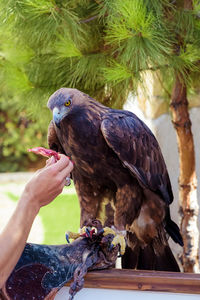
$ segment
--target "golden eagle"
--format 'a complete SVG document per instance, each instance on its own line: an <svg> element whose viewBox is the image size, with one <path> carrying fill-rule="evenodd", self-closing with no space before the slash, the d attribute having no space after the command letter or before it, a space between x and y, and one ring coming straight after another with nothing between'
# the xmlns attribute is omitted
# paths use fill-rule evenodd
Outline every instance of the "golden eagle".
<svg viewBox="0 0 200 300"><path fill-rule="evenodd" d="M148 127L134 114L128 111L112 109L104 106L77 89L61 88L54 93L48 100L48 108L53 112L53 119L49 125L48 142L51 149L64 153L70 157L75 164L72 175L80 203L81 213L80 227L88 224L94 219L101 219L104 215L104 225L113 226L119 230L126 230L127 240L128 245L125 254L122 259L122 267L126 268L149 269L173 271L180 271L177 263L168 245L168 235L178 244L183 245L183 241L178 226L171 220L169 206L173 200L173 195L170 181L167 170L158 142Z"/></svg>

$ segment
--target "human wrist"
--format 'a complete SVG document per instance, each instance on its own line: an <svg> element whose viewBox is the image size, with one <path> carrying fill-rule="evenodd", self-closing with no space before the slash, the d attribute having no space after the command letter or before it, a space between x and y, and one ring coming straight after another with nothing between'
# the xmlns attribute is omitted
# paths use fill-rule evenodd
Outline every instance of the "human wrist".
<svg viewBox="0 0 200 300"><path fill-rule="evenodd" d="M39 212L40 208L40 204L39 206L38 201L34 201L36 200L33 194L28 188L25 188L25 189L20 198L19 203L20 206L23 206L24 209L28 209L33 215L34 216L36 216Z"/></svg>

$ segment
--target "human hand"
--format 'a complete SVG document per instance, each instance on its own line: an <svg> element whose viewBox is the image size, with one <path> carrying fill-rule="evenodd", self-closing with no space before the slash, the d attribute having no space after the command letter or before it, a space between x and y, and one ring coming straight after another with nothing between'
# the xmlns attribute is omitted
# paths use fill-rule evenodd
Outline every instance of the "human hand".
<svg viewBox="0 0 200 300"><path fill-rule="evenodd" d="M56 163L54 156L47 160L45 167L39 170L35 173L33 177L27 184L21 198L25 199L33 204L38 211L41 207L50 203L57 196L61 193L65 185L66 181L66 177L69 177L70 173L73 169L73 164L68 157L62 154L59 154L60 158Z"/></svg>

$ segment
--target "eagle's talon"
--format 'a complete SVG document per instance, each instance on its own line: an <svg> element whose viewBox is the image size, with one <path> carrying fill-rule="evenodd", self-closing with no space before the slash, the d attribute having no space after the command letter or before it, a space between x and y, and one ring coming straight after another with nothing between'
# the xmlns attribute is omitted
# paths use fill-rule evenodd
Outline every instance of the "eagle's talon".
<svg viewBox="0 0 200 300"><path fill-rule="evenodd" d="M84 226L85 227L81 228L80 232L80 236L90 238L91 238L94 236L92 235L97 233L97 229L94 227L90 228L92 227L88 227Z"/></svg>
<svg viewBox="0 0 200 300"><path fill-rule="evenodd" d="M124 236L122 235L117 234L114 238L112 242L112 243L115 247L117 244L120 246L120 250L119 251L121 255L124 255L126 246L126 244Z"/></svg>
<svg viewBox="0 0 200 300"><path fill-rule="evenodd" d="M116 233L112 228L108 227L104 227L103 230L103 235L105 236L109 234L111 234L115 236L116 236Z"/></svg>
<svg viewBox="0 0 200 300"><path fill-rule="evenodd" d="M104 229L103 228L99 230L98 233L99 235L104 233Z"/></svg>
<svg viewBox="0 0 200 300"><path fill-rule="evenodd" d="M66 232L65 237L67 242L70 243L69 238L69 236Z"/></svg>
<svg viewBox="0 0 200 300"><path fill-rule="evenodd" d="M70 241L68 240L73 239L74 240L80 237L80 234L79 233L75 233L70 231L68 231L65 233L65 237L68 243L70 243Z"/></svg>
<svg viewBox="0 0 200 300"><path fill-rule="evenodd" d="M80 236L83 237L90 237L90 227L85 226L81 228L80 231Z"/></svg>
<svg viewBox="0 0 200 300"><path fill-rule="evenodd" d="M91 238L92 240L93 234L97 234L97 229L94 227L87 227L85 226L81 228L79 233L75 233L70 231L68 231L65 233L65 237L68 243L70 243L70 239L73 239L74 240L80 237L82 237Z"/></svg>
<svg viewBox="0 0 200 300"><path fill-rule="evenodd" d="M80 236L86 236L88 228L88 227L85 226L81 228L80 231Z"/></svg>
<svg viewBox="0 0 200 300"><path fill-rule="evenodd" d="M91 232L87 226L86 231L86 237L91 237L90 232Z"/></svg>
<svg viewBox="0 0 200 300"><path fill-rule="evenodd" d="M111 244L110 249L110 250L114 249L112 248L118 245L120 246L120 255L122 255L126 252L125 251L126 244L124 236L120 234L116 234L118 233L113 229L108 227L106 227L105 226L103 235L105 236L109 234L115 235L114 236L114 237Z"/></svg>
<svg viewBox="0 0 200 300"><path fill-rule="evenodd" d="M111 243L109 249L109 251L112 251L113 247L114 249L114 244Z"/></svg>

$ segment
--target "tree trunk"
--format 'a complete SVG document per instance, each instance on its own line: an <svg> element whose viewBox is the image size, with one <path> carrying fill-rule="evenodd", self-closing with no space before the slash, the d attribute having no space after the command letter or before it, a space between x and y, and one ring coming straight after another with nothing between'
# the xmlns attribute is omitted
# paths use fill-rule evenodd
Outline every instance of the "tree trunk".
<svg viewBox="0 0 200 300"><path fill-rule="evenodd" d="M198 209L197 192L197 181L195 169L195 158L194 143L191 128L191 123L188 110L187 89L183 78L177 74L172 94L172 98L170 106L172 113L172 121L176 131L177 137L179 156L179 167L180 171L179 178L179 199L180 203L181 225L181 231L184 243L182 259L183 267L185 272L198 272L199 270L198 254L199 238L199 234L197 224Z"/></svg>

